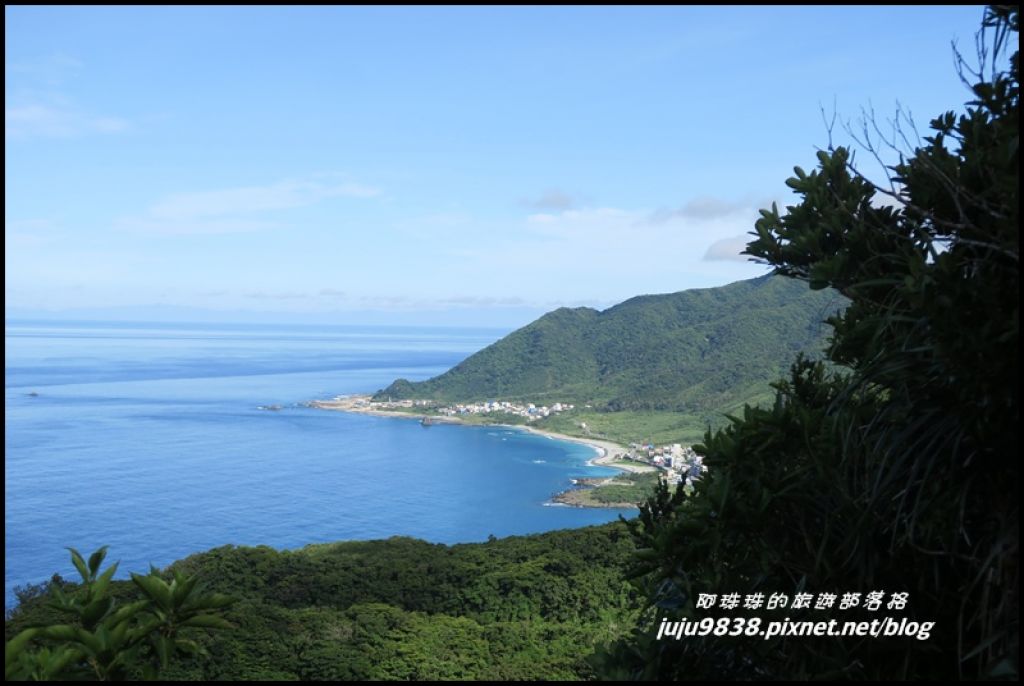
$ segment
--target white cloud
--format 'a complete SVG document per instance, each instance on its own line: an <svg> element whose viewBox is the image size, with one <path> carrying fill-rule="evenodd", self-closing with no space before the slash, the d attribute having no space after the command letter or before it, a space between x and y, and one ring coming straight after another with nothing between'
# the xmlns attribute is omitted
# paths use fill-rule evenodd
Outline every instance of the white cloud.
<svg viewBox="0 0 1024 686"><path fill-rule="evenodd" d="M306 299L310 297L309 294L300 292L272 292L257 291L244 293L244 297L259 300L287 300Z"/></svg>
<svg viewBox="0 0 1024 686"><path fill-rule="evenodd" d="M558 238L568 240L593 240L599 238L609 238L618 232L635 230L633 226L643 218L643 214L616 208L603 207L599 208L571 209L556 213L545 213L529 215L526 222L535 235L550 238Z"/></svg>
<svg viewBox="0 0 1024 686"><path fill-rule="evenodd" d="M10 220L5 217L5 232L44 232L55 228L55 222L49 219L41 218Z"/></svg>
<svg viewBox="0 0 1024 686"><path fill-rule="evenodd" d="M85 66L77 58L58 52L42 58L10 62L5 65L5 139L17 140L41 137L48 138L69 138L87 135L119 133L131 128L125 118L104 114L99 114L81 106L63 93L62 87L66 81L73 80Z"/></svg>
<svg viewBox="0 0 1024 686"><path fill-rule="evenodd" d="M520 203L527 207L539 210L549 211L563 211L571 209L577 204L576 200L568 194L558 189L548 189L537 198L522 200Z"/></svg>
<svg viewBox="0 0 1024 686"><path fill-rule="evenodd" d="M56 224L50 219L33 219L9 220L5 218L5 250L9 251L24 248L32 248L44 246L51 243L56 239L53 233Z"/></svg>
<svg viewBox="0 0 1024 686"><path fill-rule="evenodd" d="M336 197L334 196L361 198L368 198L380 196L383 192L378 188L366 185L349 183L326 187L324 192L326 197Z"/></svg>
<svg viewBox="0 0 1024 686"><path fill-rule="evenodd" d="M37 137L72 137L88 134L108 134L121 132L127 130L129 126L126 120L113 117L88 115L66 104L47 104L39 102L34 102L5 107L5 137L14 139Z"/></svg>
<svg viewBox="0 0 1024 686"><path fill-rule="evenodd" d="M771 200L755 200L749 197L734 200L730 200L708 196L700 196L690 200L678 208L661 208L650 214L650 221L656 223L667 221L677 218L696 220L710 220L721 219L743 215L751 215L756 217L758 208L771 206Z"/></svg>
<svg viewBox="0 0 1024 686"><path fill-rule="evenodd" d="M568 299L603 303L616 302L640 293L661 293L720 284L764 274L764 268L742 260L737 237L750 230L757 215L755 208L723 212L710 203L692 205L690 212L674 213L654 223L651 208L592 207L525 215L520 221L493 228L490 241L483 244L466 242L464 248L469 250L445 278L475 285L478 296L517 292L527 299L548 301L556 293ZM706 261L709 245L717 246L710 253L719 260Z"/></svg>
<svg viewBox="0 0 1024 686"><path fill-rule="evenodd" d="M155 203L141 216L123 218L118 224L125 229L152 233L173 234L209 234L253 232L280 228L286 224L278 219L268 219L264 215L291 209L305 207L333 198L369 198L381 195L380 189L356 183L332 183L315 180L287 180L264 186L249 186L208 191L173 194Z"/></svg>
<svg viewBox="0 0 1024 686"><path fill-rule="evenodd" d="M150 207L150 215L158 219L192 219L254 213L308 206L327 198L336 197L352 197L363 198L372 197L381 194L378 189L356 184L343 184L331 185L310 181L284 181L275 184L171 195Z"/></svg>
<svg viewBox="0 0 1024 686"><path fill-rule="evenodd" d="M440 305L449 305L465 307L518 307L532 304L520 297L516 296L453 296L455 297L440 298L435 302Z"/></svg>
<svg viewBox="0 0 1024 686"><path fill-rule="evenodd" d="M752 239L751 235L742 235L721 239L711 244L708 248L703 258L706 261L739 261L743 262L748 261L750 257L741 253Z"/></svg>
<svg viewBox="0 0 1024 686"><path fill-rule="evenodd" d="M10 78L26 78L34 82L42 83L48 86L59 86L68 78L78 73L84 66L82 61L72 56L60 52L56 52L45 57L34 59L5 63L5 74Z"/></svg>
<svg viewBox="0 0 1024 686"><path fill-rule="evenodd" d="M123 230L140 233L148 233L168 235L202 235L248 233L278 229L284 226L281 222L277 222L237 218L203 218L185 217L175 218L143 216L139 217L126 217L116 221L115 226Z"/></svg>

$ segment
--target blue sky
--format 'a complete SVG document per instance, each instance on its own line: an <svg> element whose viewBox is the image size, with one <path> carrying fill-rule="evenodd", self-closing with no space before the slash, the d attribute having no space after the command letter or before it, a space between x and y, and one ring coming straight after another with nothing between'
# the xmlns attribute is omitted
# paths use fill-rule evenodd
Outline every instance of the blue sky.
<svg viewBox="0 0 1024 686"><path fill-rule="evenodd" d="M921 129L939 112L961 108L968 95L953 69L952 39L970 54L983 9L974 7L331 8L5 8L5 302L7 313L108 311L140 316L204 311L212 318L303 319L339 323L423 321L517 325L559 305L606 307L633 295L721 285L765 272L738 255L760 207L792 199L783 183L796 165L813 168L815 150L828 144L821 105L852 121L870 104L884 122L900 102Z"/></svg>

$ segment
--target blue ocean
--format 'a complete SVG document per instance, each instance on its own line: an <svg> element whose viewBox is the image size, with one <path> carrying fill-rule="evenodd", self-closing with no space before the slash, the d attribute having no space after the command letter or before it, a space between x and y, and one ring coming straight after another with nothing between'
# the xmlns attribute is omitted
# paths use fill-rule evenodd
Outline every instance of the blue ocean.
<svg viewBox="0 0 1024 686"><path fill-rule="evenodd" d="M119 578L224 544L298 548L311 543L405 535L446 544L601 523L617 518L621 511L550 506L550 496L570 486L570 478L613 473L585 463L594 455L592 448L504 428L439 425L424 427L414 420L371 417L302 407L303 401L378 390L398 377L419 380L435 376L507 332L479 329L7 321L5 347L5 606L15 603L14 587L44 581L55 572L77 579L65 546L88 552L109 544L109 560L120 560ZM279 404L279 412L258 408Z"/></svg>

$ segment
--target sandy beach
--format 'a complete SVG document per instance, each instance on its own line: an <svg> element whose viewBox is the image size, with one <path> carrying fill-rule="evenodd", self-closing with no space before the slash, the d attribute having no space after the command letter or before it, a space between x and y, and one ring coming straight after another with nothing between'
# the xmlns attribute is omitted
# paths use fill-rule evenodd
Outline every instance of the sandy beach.
<svg viewBox="0 0 1024 686"><path fill-rule="evenodd" d="M598 450L601 454L589 461L590 464L610 467L631 472L647 472L654 471L653 467L647 465L626 463L622 461L616 461L614 456L627 453L628 449L621 445L609 441L590 438L576 437L540 429L526 425L506 425L515 428L519 428L534 434L546 436L560 440L578 443L590 446Z"/></svg>
<svg viewBox="0 0 1024 686"><path fill-rule="evenodd" d="M591 460L591 464L616 468L625 471L644 472L654 470L651 466L638 464L634 465L615 462L615 456L628 452L627 448L610 441L593 438L577 437L545 430L522 424L505 424L497 422L491 425L524 430L534 434L586 445L594 448L601 454ZM464 421L456 417L445 417L425 413L375 409L368 406L370 396L355 395L331 400L315 400L310 402L309 406L321 409L350 412L379 416L419 419L427 418L436 423L445 423L471 425L479 425Z"/></svg>

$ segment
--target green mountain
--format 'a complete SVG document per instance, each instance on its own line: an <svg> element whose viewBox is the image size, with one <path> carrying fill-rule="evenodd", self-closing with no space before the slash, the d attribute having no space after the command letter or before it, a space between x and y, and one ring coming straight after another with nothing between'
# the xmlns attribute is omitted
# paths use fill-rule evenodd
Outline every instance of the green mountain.
<svg viewBox="0 0 1024 686"><path fill-rule="evenodd" d="M828 328L823 321L846 303L835 291L811 291L804 282L777 276L767 276L714 288L635 297L603 311L586 308L561 308L549 313L473 355L440 376L416 384L401 378L376 394L377 400L414 398L447 401L467 401L492 399L587 403L604 410L724 411L760 397L790 364L798 351L817 353L823 348Z"/></svg>

